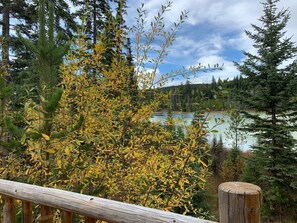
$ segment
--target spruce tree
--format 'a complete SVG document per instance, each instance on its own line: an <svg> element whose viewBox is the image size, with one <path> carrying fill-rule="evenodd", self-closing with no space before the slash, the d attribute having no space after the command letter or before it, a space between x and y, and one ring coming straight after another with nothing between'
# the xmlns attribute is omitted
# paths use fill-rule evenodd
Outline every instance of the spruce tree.
<svg viewBox="0 0 297 223"><path fill-rule="evenodd" d="M15 1L8 1L6 0L2 2L1 1L0 10L2 14L2 19L0 23L2 26L2 35L0 38L0 45L2 56L0 66L0 148L1 166L5 169L7 162L7 157L9 153L20 152L21 148L19 141L20 138L23 133L23 131L15 125L12 121L16 122L20 120L15 119L20 117L12 111L11 100L10 101L13 91L13 87L10 82L11 78L10 72L12 64L9 55L10 50L12 45L10 28L11 26L11 17L17 18L21 18L21 10L24 6L24 1L19 1L17 5ZM9 173L3 177L9 178ZM14 11L13 17L12 15L12 11Z"/></svg>
<svg viewBox="0 0 297 223"><path fill-rule="evenodd" d="M291 211L291 215L296 215L297 201L297 152L294 147L296 142L291 133L296 130L296 112L297 102L294 98L295 94L294 88L296 85L296 63L290 61L296 58L297 53L297 49L291 39L285 36L286 32L284 30L290 17L288 9L279 11L277 7L278 0L268 0L263 4L264 8L264 14L260 19L261 25L252 25L254 32L246 31L247 36L253 40L257 53L253 54L248 52L244 52L246 59L242 65L236 64L239 70L247 79L253 87L252 91L246 92L242 100L250 108L265 115L260 115L257 113L245 113L252 121L246 128L258 137L258 142L253 147L254 156L248 168L259 167L255 173L249 172L249 178L244 178L262 187L263 191L264 205L264 215L277 218L281 223L285 214Z"/></svg>
<svg viewBox="0 0 297 223"><path fill-rule="evenodd" d="M16 50L16 40L12 34L11 29L12 27L17 25L24 29L28 23L31 19L32 17L27 14L29 13L25 13L31 10L30 5L24 0L3 0L3 3L1 0L0 9L1 16L0 19L0 23L2 27L2 33L3 41L1 45L2 53L2 62L3 66L8 68L8 64L10 66L10 70L12 64L9 55L9 51L12 50L12 51ZM19 20L23 20L22 24L12 24L12 19Z"/></svg>
<svg viewBox="0 0 297 223"><path fill-rule="evenodd" d="M228 139L232 140L232 149L236 149L236 150L240 151L240 144L244 142L246 139L245 133L242 130L242 128L244 124L246 121L243 115L236 109L234 109L230 111L228 117L229 115L230 120L228 122L229 126L225 134L227 138Z"/></svg>
<svg viewBox="0 0 297 223"><path fill-rule="evenodd" d="M104 0L73 0L74 5L82 7L76 12L76 15L81 16L87 18L83 18L86 20L86 25L85 29L86 34L91 41L93 45L97 43L105 27L105 25L112 15L111 9L109 4L108 1Z"/></svg>
<svg viewBox="0 0 297 223"><path fill-rule="evenodd" d="M232 147L230 151L228 152L227 156L222 165L221 172L222 179L225 181L238 181L243 172L244 164L243 158L241 157L240 144L241 143L246 139L245 134L241 129L245 122L245 120L242 114L236 109L230 111L229 116L230 120L228 121L229 127L225 133L225 134L227 138L228 139L232 140Z"/></svg>
<svg viewBox="0 0 297 223"><path fill-rule="evenodd" d="M211 166L210 164L210 169L215 177L218 177L220 174L221 169L223 161L225 157L225 148L224 148L222 136L220 135L219 141L216 140L218 139L214 136L211 147L210 152L212 159Z"/></svg>

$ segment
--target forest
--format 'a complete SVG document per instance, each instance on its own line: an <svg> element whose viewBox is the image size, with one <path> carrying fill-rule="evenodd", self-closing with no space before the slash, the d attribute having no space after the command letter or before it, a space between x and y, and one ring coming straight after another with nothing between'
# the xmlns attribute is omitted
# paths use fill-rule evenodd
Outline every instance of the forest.
<svg viewBox="0 0 297 223"><path fill-rule="evenodd" d="M169 104L162 104L159 110L166 110L170 109L177 112L179 111L184 112L194 112L198 109L202 109L206 110L208 109L212 111L225 111L229 109L233 109L246 110L251 109L246 105L240 102L240 100L237 95L239 95L241 91L250 91L251 89L247 80L241 76L240 76L230 80L224 80L222 81L219 77L217 81L213 76L211 83L199 84L191 84L189 80L188 80L183 84L175 86L164 87L159 90L166 92L169 100Z"/></svg>
<svg viewBox="0 0 297 223"><path fill-rule="evenodd" d="M91 1L67 0L3 0L0 4L1 21L0 114L0 178L10 180L71 191L217 221L217 186L224 181L241 181L253 183L261 187L263 192L262 222L297 222L297 157L296 140L291 134L297 130L297 48L291 38L286 36L286 25L290 18L289 9L277 9L278 0L266 0L258 6L262 6L261 26L252 25L252 31L246 31L246 36L253 41L256 54L244 51L245 61L235 64L241 75L231 80L212 79L210 84L191 84L190 76L221 69L220 67L208 68L196 66L170 72L159 76L158 69L168 54L170 47L174 45L179 28L185 24L188 14L182 11L171 26L166 25L164 18L174 3L169 2L161 6L151 21L143 3L136 10L135 25L126 22L128 0L95 0ZM230 118L228 137L235 139L232 148L225 148L222 138L214 138L210 144L207 139L212 130L208 128L205 114L219 110L228 110ZM172 116L175 111L194 112L192 123L183 130ZM254 134L258 140L249 152L241 152L237 142L248 133ZM152 122L151 117L158 111L169 112L165 124ZM180 76L188 79L183 85L166 87L166 80ZM73 222L84 222L78 215ZM38 210L33 218L38 219ZM18 212L18 223L22 215Z"/></svg>

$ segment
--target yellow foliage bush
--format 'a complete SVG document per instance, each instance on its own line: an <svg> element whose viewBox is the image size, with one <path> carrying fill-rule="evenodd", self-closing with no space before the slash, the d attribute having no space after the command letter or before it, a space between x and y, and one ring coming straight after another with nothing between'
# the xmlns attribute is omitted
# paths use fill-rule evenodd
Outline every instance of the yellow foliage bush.
<svg viewBox="0 0 297 223"><path fill-rule="evenodd" d="M91 55L92 63L90 63L90 56L86 62L81 54L73 53L68 56L68 62L61 67L61 85L64 91L56 114L53 118L53 127L51 135L44 135L37 139L28 138L26 142L27 147L23 159L13 159L9 162L9 170L14 179L41 185L60 188L126 202L162 209L171 210L176 207L187 206L194 190L198 188L203 188L207 166L204 161L209 147L199 139L204 138L206 133L203 129L190 128L185 139L173 139L171 132L158 123L150 123L151 116L161 102L167 98L160 93L154 92L154 100L146 99L147 91L139 90L138 100L135 107L131 105L131 96L126 92L127 84L126 77L131 68L127 66L124 60L113 61L110 70L102 70L101 78L91 78L84 66L95 68L100 65L100 56L105 50L98 43ZM36 131L41 124L39 117L42 113L37 105L32 102L27 108L28 132ZM80 45L78 50L87 49L84 45ZM75 128L82 116L84 120ZM45 153L50 153L50 158L46 159Z"/></svg>
<svg viewBox="0 0 297 223"><path fill-rule="evenodd" d="M190 201L196 190L203 190L208 167L207 162L208 145L205 139L206 131L198 125L188 127L186 136L182 138L173 137L173 132L159 123L152 123L150 119L161 103L165 102L166 96L159 92L145 87L138 89L137 101L131 96L127 79L134 68L129 66L125 58L115 56L110 66L105 67L102 62L103 55L105 48L100 42L91 48L83 38L78 38L74 43L65 63L60 68L60 82L59 87L63 88L63 94L51 122L51 133L48 135L39 130L43 125L45 111L39 105L32 101L26 102L25 111L27 123L26 134L22 138L24 149L23 154L10 154L7 160L6 168L1 170L3 176L10 179L51 187L59 188L82 193L95 195L106 198L160 209L171 210L178 207L192 213L197 213ZM151 83L152 77L139 69L136 73L139 83Z"/></svg>

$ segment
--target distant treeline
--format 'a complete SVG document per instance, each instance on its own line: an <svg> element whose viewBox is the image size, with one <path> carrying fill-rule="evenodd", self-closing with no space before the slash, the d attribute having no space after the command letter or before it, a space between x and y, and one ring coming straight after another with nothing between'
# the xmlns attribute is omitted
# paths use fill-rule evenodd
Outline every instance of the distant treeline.
<svg viewBox="0 0 297 223"><path fill-rule="evenodd" d="M225 110L231 108L237 108L244 109L237 96L242 91L247 91L250 89L249 84L247 80L241 76L237 76L232 80L221 80L220 77L217 81L213 76L211 83L207 84L192 84L188 79L185 84L177 86L163 87L161 91L165 91L168 95L169 103L161 105L161 109L166 110L170 108L174 111L192 112L198 109Z"/></svg>

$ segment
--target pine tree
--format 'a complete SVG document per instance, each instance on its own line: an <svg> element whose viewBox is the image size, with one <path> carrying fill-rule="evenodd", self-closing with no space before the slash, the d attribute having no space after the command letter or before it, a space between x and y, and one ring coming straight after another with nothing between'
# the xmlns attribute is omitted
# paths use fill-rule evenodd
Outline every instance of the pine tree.
<svg viewBox="0 0 297 223"><path fill-rule="evenodd" d="M47 4L50 12L46 13L46 5L45 0L39 0L39 35L37 44L32 43L31 41L25 39L20 36L21 42L36 55L36 64L39 83L38 91L41 102L41 107L40 111L42 114L42 118L41 122L42 124L37 131L39 133L39 137L50 137L51 133L53 115L57 107L62 94L62 89L56 87L59 82L58 69L63 57L67 52L69 48L69 44L63 40L63 36L58 33L55 37L54 24L54 5L51 1ZM48 160L49 153L45 153Z"/></svg>
<svg viewBox="0 0 297 223"><path fill-rule="evenodd" d="M36 83L38 83L38 77L34 68L34 54L23 44L15 33L10 30L16 30L24 36L34 42L38 42L38 6L37 1L19 0L4 0L2 6L0 3L0 8L2 15L2 33L5 38L5 41L2 49L4 53L3 56L9 65L7 82L13 84L14 88L14 94L11 95L13 109L20 110L23 106L24 99L36 95ZM70 11L69 2L64 0L51 0L54 4L56 15L54 19L55 30L62 32L65 40L69 39L73 34L77 26L74 19L74 15ZM8 51L14 56L9 59ZM12 19L15 21L12 23ZM46 10L48 11L48 6Z"/></svg>
<svg viewBox="0 0 297 223"><path fill-rule="evenodd" d="M240 72L245 75L253 88L253 92L247 92L242 100L251 108L259 112L265 112L264 117L258 114L246 113L247 117L251 119L252 123L247 126L247 130L254 133L258 136L258 142L253 148L254 157L252 164L260 167L257 178L253 177L255 183L262 187L264 194L264 205L268 215L273 216L277 216L281 223L286 212L292 211L292 215L297 213L292 210L296 210L297 198L297 153L294 147L296 142L292 137L291 133L296 130L296 109L297 103L294 97L294 84L296 87L296 74L297 68L295 62L287 64L290 60L296 58L297 50L290 38L285 37L285 28L290 16L288 10L277 11L277 4L280 0L268 0L263 4L264 8L264 15L259 19L263 26L252 25L254 32L246 31L247 36L254 41L254 46L257 50L256 54L245 52L246 59L242 65L236 64Z"/></svg>

